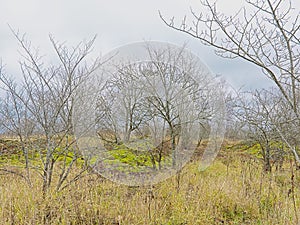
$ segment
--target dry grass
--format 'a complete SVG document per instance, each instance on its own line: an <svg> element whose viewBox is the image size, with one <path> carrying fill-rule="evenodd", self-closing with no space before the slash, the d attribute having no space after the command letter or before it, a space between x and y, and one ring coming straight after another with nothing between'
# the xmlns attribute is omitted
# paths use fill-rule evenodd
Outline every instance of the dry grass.
<svg viewBox="0 0 300 225"><path fill-rule="evenodd" d="M288 163L284 171L264 174L259 162L251 157L243 156L230 152L223 152L210 168L203 172L198 172L198 162L194 161L188 164L181 172L178 187L178 177L173 177L153 187L128 187L113 183L96 175L88 175L57 194L53 189L44 199L41 192L41 179L33 175L31 188L21 177L12 174L0 175L0 224L144 224L247 224L297 224L297 220L295 210L300 211L299 172L295 172L294 184L291 179L291 174Z"/></svg>

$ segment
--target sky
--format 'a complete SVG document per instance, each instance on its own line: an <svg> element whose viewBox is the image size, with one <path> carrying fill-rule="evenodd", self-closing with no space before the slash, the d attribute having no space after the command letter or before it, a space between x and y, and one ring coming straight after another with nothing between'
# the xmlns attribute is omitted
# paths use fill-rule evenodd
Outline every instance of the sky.
<svg viewBox="0 0 300 225"><path fill-rule="evenodd" d="M210 69L215 74L219 75L226 80L228 84L236 88L242 87L249 89L266 87L272 84L262 73L259 69L240 60L230 60L221 58L215 55L213 49L202 45L199 41L184 34L171 29L166 26L159 17L158 13L159 9L165 17L168 18L175 16L179 21L185 14L189 14L190 7L201 10L200 4L199 0L154 0L150 1L138 0L84 0L86 1L56 0L49 1L41 0L0 0L1 9L0 20L0 58L5 66L6 73L14 75L19 75L18 59L20 58L18 51L19 47L17 42L9 28L8 24L16 30L26 34L33 46L39 47L41 53L47 57L51 58L54 53L49 40L49 34L53 35L58 41L66 41L67 45L71 46L85 39L91 39L94 35L98 35L94 47L93 55L103 55L113 49L129 43L141 41L159 41L172 43L180 46L186 43L188 48L197 55ZM219 9L226 13L230 13L237 9L243 4L244 0L219 0Z"/></svg>

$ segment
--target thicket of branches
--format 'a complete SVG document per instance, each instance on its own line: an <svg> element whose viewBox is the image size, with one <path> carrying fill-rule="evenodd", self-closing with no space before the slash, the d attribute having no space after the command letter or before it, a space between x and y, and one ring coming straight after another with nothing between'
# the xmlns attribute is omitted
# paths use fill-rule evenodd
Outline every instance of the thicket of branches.
<svg viewBox="0 0 300 225"><path fill-rule="evenodd" d="M72 117L75 93L81 83L89 77L91 73L97 69L101 64L99 59L87 63L86 59L91 51L95 38L89 41L81 43L72 48L68 48L65 44L58 42L51 36L49 38L58 59L58 63L54 65L47 65L45 60L26 38L25 35L12 31L21 48L21 59L19 62L22 74L22 78L15 78L10 74L6 74L3 65L1 66L0 83L1 87L4 91L4 97L1 98L0 105L0 124L2 130L19 138L25 161L27 173L26 178L30 185L30 170L34 169L39 173L43 181L42 189L45 194L52 183L54 170L57 161L61 162L55 172L58 177L55 189L59 190L64 187L67 183L76 180L85 171L86 167L77 175L71 179L67 179L73 166L80 156L80 153L74 144L73 131L73 124ZM36 151L38 153L42 167L34 165L31 161L32 155L36 155Z"/></svg>
<svg viewBox="0 0 300 225"><path fill-rule="evenodd" d="M242 8L234 15L227 15L218 10L217 3L207 0L201 0L202 9L191 9L190 15L185 16L181 21L176 22L175 18L167 19L160 12L160 16L163 22L172 29L185 33L197 39L205 45L213 47L217 55L230 59L239 58L248 62L256 66L261 69L262 73L274 82L276 89L272 90L255 91L243 99L239 98L235 104L238 112L238 117L248 128L247 130L252 134L253 138L262 143L262 152L265 158L266 170L270 171L269 150L271 141L280 141L288 148L288 152L292 154L298 167L300 166L298 132L300 128L299 106L300 68L300 32L299 9L294 8L292 0L245 0L246 6Z"/></svg>

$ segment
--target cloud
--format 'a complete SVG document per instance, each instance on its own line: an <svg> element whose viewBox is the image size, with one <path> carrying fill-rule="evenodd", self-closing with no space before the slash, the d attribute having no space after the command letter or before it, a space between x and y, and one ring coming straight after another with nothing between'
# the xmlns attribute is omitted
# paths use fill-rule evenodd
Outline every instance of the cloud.
<svg viewBox="0 0 300 225"><path fill-rule="evenodd" d="M208 64L215 73L221 73L232 82L234 86L238 86L242 84L249 85L254 85L259 84L251 75L244 76L240 71L244 71L245 64L236 61L232 62L217 57L210 48L203 47L200 42L188 36L167 27L163 24L158 15L158 9L168 18L175 16L179 21L185 14L189 14L190 7L199 8L200 4L199 0L155 0L151 1L131 0L88 0L84 1L58 0L49 1L31 0L22 1L14 0L5 0L1 2L1 12L0 33L1 37L0 48L0 56L7 65L7 70L14 73L18 70L17 61L19 57L17 52L18 46L6 23L8 23L15 28L27 33L29 38L35 46L40 46L42 53L52 54L51 46L48 37L49 33L53 34L57 40L63 41L67 41L68 44L73 45L85 38L90 38L98 33L98 38L95 45L95 54L105 53L114 48L130 42L145 40L154 40L165 41L180 45L189 41L192 50L200 56L206 64ZM218 2L220 3L220 9L228 13L238 8L242 4L243 0L223 0ZM249 74L258 72L252 66L247 69Z"/></svg>

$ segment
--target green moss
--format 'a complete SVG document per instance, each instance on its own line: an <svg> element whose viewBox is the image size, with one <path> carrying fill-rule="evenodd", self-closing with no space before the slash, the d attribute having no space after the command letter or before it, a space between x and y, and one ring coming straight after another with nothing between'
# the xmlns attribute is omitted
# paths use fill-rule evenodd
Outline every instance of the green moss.
<svg viewBox="0 0 300 225"><path fill-rule="evenodd" d="M257 157L258 158L262 158L262 154L261 153L262 149L260 144L258 143L255 144L249 147L246 151L248 153Z"/></svg>
<svg viewBox="0 0 300 225"><path fill-rule="evenodd" d="M138 172L142 170L147 169L153 168L153 162L150 153L145 149L148 149L149 145L145 144L145 142L141 142L140 149L138 150L136 142L134 145L134 148L130 148L133 147L131 145L127 145L121 144L114 146L114 148L108 152L109 157L104 162L110 165L116 165L118 170L123 171L127 170L131 172ZM171 161L170 157L165 157L163 156L161 161L161 165L171 165ZM157 158L155 162L157 168L158 166ZM119 165L123 165L120 167L119 169Z"/></svg>
<svg viewBox="0 0 300 225"><path fill-rule="evenodd" d="M114 159L115 160L119 162L124 163L133 167L140 166L147 166L151 165L151 162L150 157L144 154L139 154L129 149L123 149L120 147L117 149L111 150L109 153Z"/></svg>
<svg viewBox="0 0 300 225"><path fill-rule="evenodd" d="M76 162L77 165L83 165L84 163L84 159L78 155L76 156L74 155L76 154L72 151L70 151L64 154L61 153L63 152L56 152L55 151L54 156L59 158L57 158L57 161L61 162L65 162L67 166L69 166L73 160L75 158L73 157L77 157Z"/></svg>

